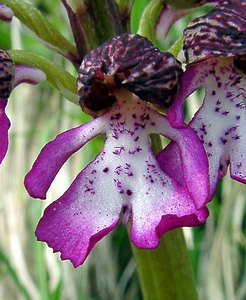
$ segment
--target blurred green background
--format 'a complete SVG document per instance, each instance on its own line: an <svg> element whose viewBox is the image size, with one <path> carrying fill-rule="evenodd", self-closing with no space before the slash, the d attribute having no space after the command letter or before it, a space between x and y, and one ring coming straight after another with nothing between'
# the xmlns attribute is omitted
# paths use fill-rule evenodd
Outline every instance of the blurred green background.
<svg viewBox="0 0 246 300"><path fill-rule="evenodd" d="M121 225L95 247L84 265L74 270L70 262L60 262L59 254L55 254L44 244L36 241L34 233L36 225L45 207L52 201L58 198L67 188L80 170L95 157L103 145L103 139L99 137L90 142L67 162L60 172L52 185L46 201L33 200L27 194L23 185L23 179L41 148L59 133L65 130L79 125L90 119L79 107L69 102L52 87L45 82L37 86L22 85L13 92L6 112L11 120L10 143L8 154L0 168L0 191L1 195L0 210L0 299L13 300L23 299L28 300L136 300L142 299L136 272L135 262L132 256L126 229ZM245 209L246 205L245 187L226 177L220 184L214 200L209 204L210 216L205 226L184 229L184 231L201 300L246 300L246 241L245 230L246 226ZM14 19L10 25L0 21L0 49L20 49L29 50L61 65L75 76L77 72L69 62L43 45L27 28ZM68 23L66 13L59 0L50 1L34 0L31 2L73 43L73 39ZM196 15L204 12L204 8L196 11L176 23L171 30L164 44L158 43L166 51L179 37L188 22ZM131 17L131 27L133 32L137 31L142 12L149 0L135 1ZM188 119L193 115L202 99L203 91L199 91L193 95L186 108Z"/></svg>

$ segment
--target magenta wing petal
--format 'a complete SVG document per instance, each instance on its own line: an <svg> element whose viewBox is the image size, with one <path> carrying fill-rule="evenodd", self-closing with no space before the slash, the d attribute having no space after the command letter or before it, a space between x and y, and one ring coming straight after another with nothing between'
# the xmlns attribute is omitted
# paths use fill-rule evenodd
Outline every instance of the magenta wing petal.
<svg viewBox="0 0 246 300"><path fill-rule="evenodd" d="M164 171L172 177L177 179L178 182L185 184L194 199L197 210L205 206L208 201L209 193L208 161L202 144L194 130L189 127L176 129L172 128L168 122L162 117L162 125L158 127L158 133L164 135L172 140L176 143L177 147L170 146L163 150L158 156L158 160ZM182 171L178 174L175 173L182 168ZM166 129L164 133L162 127L162 126ZM177 161L181 168L177 166Z"/></svg>
<svg viewBox="0 0 246 300"><path fill-rule="evenodd" d="M180 150L177 144L173 142L172 141L171 143L157 155L157 160L162 170L172 178L176 178L175 179L180 185L185 186L184 174L183 173L182 162L180 154Z"/></svg>
<svg viewBox="0 0 246 300"><path fill-rule="evenodd" d="M28 192L32 197L44 199L46 198L46 193L55 177L58 172L62 166L71 155L77 151L87 142L92 138L99 134L103 132L103 128L99 118L81 126L67 131L57 136L56 139L47 144L42 150L29 173L25 176L25 186Z"/></svg>
<svg viewBox="0 0 246 300"><path fill-rule="evenodd" d="M201 68L197 68L197 65L190 65L182 75L181 83L180 84L180 88L176 96L173 104L168 111L168 117L169 121L173 127L178 128L183 127L187 127L187 124L184 123L184 104L186 97L187 97L195 91L204 81L204 76L205 75L200 72Z"/></svg>
<svg viewBox="0 0 246 300"><path fill-rule="evenodd" d="M0 163L1 163L5 156L7 152L8 148L8 131L10 127L10 122L5 112L5 109L7 104L7 100L3 99L0 99Z"/></svg>

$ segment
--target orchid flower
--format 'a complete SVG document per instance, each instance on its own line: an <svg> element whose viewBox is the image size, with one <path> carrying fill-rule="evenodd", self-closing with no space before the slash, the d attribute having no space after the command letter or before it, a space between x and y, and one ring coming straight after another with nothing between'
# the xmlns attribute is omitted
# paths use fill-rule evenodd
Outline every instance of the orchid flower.
<svg viewBox="0 0 246 300"><path fill-rule="evenodd" d="M177 128L185 128L183 110L183 101L200 86L205 87L205 97L202 105L189 124L197 133L203 144L209 161L210 195L213 196L219 178L224 177L230 164L230 174L233 179L246 184L246 136L245 132L246 122L246 82L245 69L246 47L246 1L224 0L216 8L206 15L195 19L184 32L184 49L188 64L187 68L183 75L181 87L173 105L169 112L169 121ZM159 155L159 161L165 160L173 152L177 154L178 150L173 143ZM171 174L179 174L179 183L183 181L182 171L179 165L180 160L176 157L175 162L168 161L173 166Z"/></svg>
<svg viewBox="0 0 246 300"><path fill-rule="evenodd" d="M45 79L45 74L41 71L35 68L27 66L19 65L15 66L9 54L5 50L0 50L0 164L5 156L7 152L8 146L8 131L10 127L10 122L7 116L5 111L7 103L8 103L8 99L14 87L22 83L36 84Z"/></svg>
<svg viewBox="0 0 246 300"><path fill-rule="evenodd" d="M87 123L61 134L43 148L32 168L25 178L26 189L32 197L45 199L47 191L59 170L68 158L92 138L100 134L106 135L104 148L92 162L78 175L69 188L60 198L47 207L35 231L39 241L44 241L57 252L61 251L61 258L71 260L74 266L78 266L84 262L94 245L114 228L122 217L124 224L130 223L130 239L137 247L147 249L157 247L161 235L170 229L181 226L194 226L204 223L208 215L206 206L208 195L207 159L201 143L194 131L190 128L175 129L171 127L166 117L157 112L148 102L164 107L170 106L177 88L181 71L180 64L170 53L162 53L145 38L138 35L124 34L111 39L85 56L79 70L78 89L82 108L97 118ZM166 174L152 152L149 135L156 132L176 142L180 151L183 171L186 179L186 184L182 186L173 178ZM200 181L198 186L195 178L198 177Z"/></svg>

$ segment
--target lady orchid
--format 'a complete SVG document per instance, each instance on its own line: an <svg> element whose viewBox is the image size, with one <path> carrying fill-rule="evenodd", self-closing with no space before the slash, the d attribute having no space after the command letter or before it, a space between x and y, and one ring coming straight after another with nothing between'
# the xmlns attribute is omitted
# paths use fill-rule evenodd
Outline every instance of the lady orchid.
<svg viewBox="0 0 246 300"><path fill-rule="evenodd" d="M189 124L197 133L203 144L209 161L210 195L213 196L219 178L225 176L229 164L231 177L246 184L246 153L245 149L246 141L245 129L246 125L246 79L245 72L246 44L246 1L224 0L213 10L206 15L195 19L184 32L184 49L188 64L187 68L183 75L180 89L173 105L169 112L169 119L172 125L178 128L185 128L183 110L183 101L200 86L205 87L205 97L202 105ZM169 165L173 165L171 170L166 164L166 170L172 171L168 174L179 174L178 182L182 183L183 179L178 157L178 149L176 145L172 144L159 155L159 161L166 160L172 153L176 153L175 161L169 160Z"/></svg>
<svg viewBox="0 0 246 300"><path fill-rule="evenodd" d="M104 147L95 159L78 175L69 188L60 198L47 207L37 227L36 232L38 240L45 241L55 252L60 251L62 259L70 259L74 266L82 264L96 243L117 226L121 216L124 224L130 223L130 239L137 247L148 249L157 247L161 235L170 229L181 226L194 226L204 223L208 215L206 206L209 191L207 158L201 143L194 131L189 127L173 129L167 118L158 112L150 103L165 107L170 107L177 89L181 72L180 64L170 53L162 53L145 38L138 35L124 34L111 39L85 56L80 68L77 83L82 109L97 118L87 123L61 134L43 148L30 171L25 178L26 189L32 197L44 199L49 188L57 173L68 158L92 138L100 134L106 134ZM185 184L181 185L177 182L175 176L169 176L163 169L166 162L159 162L151 151L150 133L155 133L165 136L176 143L180 155Z"/></svg>
<svg viewBox="0 0 246 300"><path fill-rule="evenodd" d="M0 164L5 156L7 152L8 148L8 131L10 127L10 122L7 116L5 111L8 99L14 87L18 86L19 84L24 83L36 84L41 81L45 80L45 74L41 71L35 68L27 66L19 65L15 66L9 54L5 50L0 50Z"/></svg>

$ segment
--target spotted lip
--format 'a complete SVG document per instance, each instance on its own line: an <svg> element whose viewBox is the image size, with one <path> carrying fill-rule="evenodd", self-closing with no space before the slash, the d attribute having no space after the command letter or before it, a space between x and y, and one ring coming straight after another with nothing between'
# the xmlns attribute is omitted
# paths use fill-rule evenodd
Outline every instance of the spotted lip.
<svg viewBox="0 0 246 300"><path fill-rule="evenodd" d="M70 259L75 267L82 264L97 242L115 228L122 217L124 224L130 223L130 240L139 248L151 249L157 247L162 234L174 228L182 226L194 226L203 224L208 216L206 207L208 191L208 167L205 152L196 134L191 128L181 129L172 128L166 118L144 102L136 99L131 93L125 90L117 92L117 103L106 113L81 126L62 133L44 147L25 179L25 185L28 192L32 197L45 199L48 190L58 172L71 155L77 151L91 139L102 133L106 134L105 144L102 150L92 162L81 171L68 189L62 196L47 207L36 229L36 235L38 240L46 242L56 252L61 252L61 259ZM163 165L167 162L157 160L151 150L149 136L152 133L160 134L174 141L178 148L178 152L181 156L181 166L186 181L180 183L172 176L163 171ZM177 153L172 153L168 159L173 161Z"/></svg>
<svg viewBox="0 0 246 300"><path fill-rule="evenodd" d="M135 94L142 100L151 102L159 105L163 107L169 107L172 103L178 88L179 80L182 72L181 65L171 54L161 52L149 41L144 37L134 34L128 34L126 33L110 39L104 44L90 52L84 59L80 67L77 83L82 109L91 114L109 107L116 101L114 94L115 88L123 87Z"/></svg>

